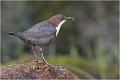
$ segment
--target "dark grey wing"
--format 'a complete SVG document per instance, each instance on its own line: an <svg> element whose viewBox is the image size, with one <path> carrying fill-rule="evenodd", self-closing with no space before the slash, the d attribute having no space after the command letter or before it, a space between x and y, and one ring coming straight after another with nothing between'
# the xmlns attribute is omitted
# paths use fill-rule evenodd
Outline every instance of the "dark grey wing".
<svg viewBox="0 0 120 80"><path fill-rule="evenodd" d="M41 22L35 25L31 28L24 32L23 31L24 36L32 37L36 38L40 38L47 37L52 35L56 35L56 28L54 27L50 24L44 21L42 22Z"/></svg>

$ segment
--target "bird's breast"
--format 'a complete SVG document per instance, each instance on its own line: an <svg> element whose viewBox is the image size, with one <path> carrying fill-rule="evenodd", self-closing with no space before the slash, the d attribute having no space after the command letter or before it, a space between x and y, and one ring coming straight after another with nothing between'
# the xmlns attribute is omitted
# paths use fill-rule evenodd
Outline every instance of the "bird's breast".
<svg viewBox="0 0 120 80"><path fill-rule="evenodd" d="M57 36L59 32L62 25L66 20L64 20L60 22L56 28L57 32L56 31L56 36Z"/></svg>

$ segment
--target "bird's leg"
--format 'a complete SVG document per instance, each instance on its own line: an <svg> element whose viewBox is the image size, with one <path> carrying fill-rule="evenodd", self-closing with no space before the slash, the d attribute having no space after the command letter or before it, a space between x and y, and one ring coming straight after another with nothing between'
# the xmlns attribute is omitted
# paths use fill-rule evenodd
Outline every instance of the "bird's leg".
<svg viewBox="0 0 120 80"><path fill-rule="evenodd" d="M42 57L43 62L47 62L46 61L43 55L43 51L41 47L40 49L40 53Z"/></svg>
<svg viewBox="0 0 120 80"><path fill-rule="evenodd" d="M35 51L35 46L32 45L32 50L34 55L35 61L35 62L39 62L38 61Z"/></svg>
<svg viewBox="0 0 120 80"><path fill-rule="evenodd" d="M43 51L41 47L40 49L40 53L42 57L44 63L45 62L49 67L49 64L45 59L43 55Z"/></svg>

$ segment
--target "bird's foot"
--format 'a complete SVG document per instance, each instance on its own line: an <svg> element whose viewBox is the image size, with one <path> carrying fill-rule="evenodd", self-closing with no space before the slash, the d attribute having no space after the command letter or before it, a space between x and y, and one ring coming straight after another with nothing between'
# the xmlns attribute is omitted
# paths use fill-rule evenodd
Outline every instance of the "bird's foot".
<svg viewBox="0 0 120 80"><path fill-rule="evenodd" d="M48 62L43 60L43 64L44 63L48 65L50 64Z"/></svg>
<svg viewBox="0 0 120 80"><path fill-rule="evenodd" d="M32 61L35 62L37 63L38 61L38 59L35 59L35 60Z"/></svg>
<svg viewBox="0 0 120 80"><path fill-rule="evenodd" d="M50 66L48 67L52 68L52 65L48 63L48 62L43 60L44 63L48 65L46 66Z"/></svg>

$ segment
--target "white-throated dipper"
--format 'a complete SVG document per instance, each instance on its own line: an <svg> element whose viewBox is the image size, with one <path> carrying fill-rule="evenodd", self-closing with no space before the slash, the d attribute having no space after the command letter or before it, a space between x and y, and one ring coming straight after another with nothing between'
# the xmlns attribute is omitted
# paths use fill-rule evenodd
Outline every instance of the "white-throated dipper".
<svg viewBox="0 0 120 80"><path fill-rule="evenodd" d="M46 62L47 63L44 58L42 51L42 47L48 45L52 42L53 42L55 38L56 38L63 23L67 20L74 20L74 17L67 17L61 14L58 14L52 17L47 20L40 22L36 24L31 28L26 31L22 32L10 32L9 35L13 35L28 43L32 45L32 50L34 54L35 60L35 61L39 62L38 61L34 48L36 47L34 46L39 46L40 48L40 52L42 56L43 62Z"/></svg>

